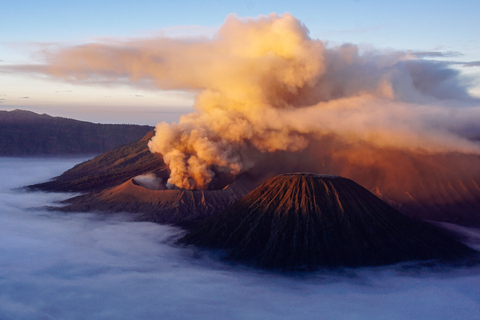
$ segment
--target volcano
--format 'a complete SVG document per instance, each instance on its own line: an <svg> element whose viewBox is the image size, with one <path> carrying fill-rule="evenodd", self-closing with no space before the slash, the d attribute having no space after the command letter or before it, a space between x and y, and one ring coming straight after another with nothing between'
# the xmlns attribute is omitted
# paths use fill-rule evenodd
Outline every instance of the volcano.
<svg viewBox="0 0 480 320"><path fill-rule="evenodd" d="M253 189L252 182L247 179L239 179L221 190L198 190L170 189L157 190L145 188L133 178L121 184L96 193L80 195L64 201L65 207L56 207L52 209L69 212L84 212L88 211L113 212L127 212L134 213L135 220L182 226L189 226L219 213Z"/></svg>
<svg viewBox="0 0 480 320"><path fill-rule="evenodd" d="M467 257L475 251L457 241L447 233L429 224L412 219L400 213L354 181L339 176L299 173L280 175L270 179L218 215L210 218L190 230L188 234L178 241L182 243L228 250L227 259L243 261L263 268L286 269L299 269L317 267L352 267L391 264L404 261L437 259L442 260L449 260Z"/></svg>
<svg viewBox="0 0 480 320"><path fill-rule="evenodd" d="M242 185L240 192L225 194L230 205L258 186L267 179L279 174L295 171L307 172L315 172L342 176L356 181L403 214L415 219L454 223L464 226L480 228L480 156L457 153L435 154L421 154L391 149L382 149L361 145L355 150L333 137L323 139L314 145L316 149L309 150L305 153L286 153L278 152L263 155L264 159L243 175L235 176L219 173L204 192L222 193L228 185ZM147 142L154 136L152 131L140 141L114 149L76 166L50 181L29 186L28 190L38 190L50 192L76 192L87 193L80 197L76 197L64 202L63 211L117 211L139 213L149 221L172 223L168 215L154 203L170 203L172 198L168 193L157 192L155 198L159 199L145 204L145 197L140 195L138 188L121 188L121 196L116 197L111 195L119 190L117 187L137 177L154 174L158 178L166 183L171 173L160 154L152 154L148 149ZM183 201L171 204L179 211L190 211ZM219 214L225 207L213 204L211 214ZM149 206L148 213L138 212ZM168 195L168 199L164 201L159 198ZM143 188L145 192L151 194L151 190ZM243 181L234 181L246 177ZM192 194L201 194L195 190ZM125 202L127 196L131 201Z"/></svg>

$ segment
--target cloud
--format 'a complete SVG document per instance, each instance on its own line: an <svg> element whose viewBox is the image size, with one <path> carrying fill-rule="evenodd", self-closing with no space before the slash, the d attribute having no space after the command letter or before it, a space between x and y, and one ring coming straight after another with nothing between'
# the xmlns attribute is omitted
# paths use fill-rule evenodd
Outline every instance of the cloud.
<svg viewBox="0 0 480 320"><path fill-rule="evenodd" d="M444 63L446 65L459 65L465 67L476 67L480 66L480 61L453 61L446 60L442 61L436 61L440 63Z"/></svg>
<svg viewBox="0 0 480 320"><path fill-rule="evenodd" d="M456 51L409 51L410 54L418 58L436 58L453 57L457 57L462 56L464 55L460 52Z"/></svg>
<svg viewBox="0 0 480 320"><path fill-rule="evenodd" d="M27 193L14 188L52 178L83 159L0 158L0 254L1 276L0 319L201 319L221 318L226 319L318 319L319 314L328 319L407 319L477 319L480 306L479 298L480 272L479 267L423 269L414 264L333 272L329 271L299 275L276 274L252 269L239 265L224 264L212 253L171 245L181 232L178 228L143 222L132 222L128 216L117 215L69 214L48 212L38 208L63 199L69 195L48 193ZM480 239L478 230L468 230L470 239Z"/></svg>
<svg viewBox="0 0 480 320"><path fill-rule="evenodd" d="M471 129L468 137L463 134L464 128L474 128L480 121L480 101L468 93L470 83L446 62L419 59L419 57L456 56L458 52L409 52L372 50L362 51L354 43L331 47L321 41L310 38L307 27L290 14L272 14L244 20L231 14L214 36L183 39L163 37L128 40L110 40L47 51L46 64L10 66L11 71L40 73L56 79L63 79L73 83L130 85L144 88L185 90L196 93L195 112L182 117L178 123L160 123L156 128L156 134L149 145L152 152L162 154L172 173L169 182L181 188L206 188L218 172L237 174L256 168L264 154L283 151L290 157L317 144L325 137L333 135L346 146L365 144L372 148L395 149L421 153L451 152L480 153L480 146L468 138L472 135L480 135L480 129Z"/></svg>
<svg viewBox="0 0 480 320"><path fill-rule="evenodd" d="M467 62L463 63L463 66L468 67L479 67L480 65L480 61L469 61L471 62Z"/></svg>

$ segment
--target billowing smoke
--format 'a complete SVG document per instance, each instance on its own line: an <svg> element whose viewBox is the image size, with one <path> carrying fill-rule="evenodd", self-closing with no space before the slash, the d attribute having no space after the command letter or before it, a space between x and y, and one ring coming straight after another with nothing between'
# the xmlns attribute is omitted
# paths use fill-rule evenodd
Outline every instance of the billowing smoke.
<svg viewBox="0 0 480 320"><path fill-rule="evenodd" d="M399 149L425 154L448 152L480 153L480 146L471 139L480 136L476 124L480 119L480 103L468 94L467 85L458 72L444 63L418 59L415 55L403 52L364 50L350 43L333 48L324 42L310 38L307 28L290 14L273 14L253 19L242 19L230 15L213 38L189 39L162 38L91 44L62 49L50 56L48 65L25 68L73 81L94 82L119 82L154 88L191 90L198 93L195 102L195 112L181 117L178 123L168 124L164 122L157 125L155 137L148 143L152 152L162 154L171 171L169 183L182 188L206 188L218 172L236 174L247 171L261 164L267 154L274 152L284 152L288 156L307 149L316 149L326 137L333 137L347 146L363 145L383 149Z"/></svg>

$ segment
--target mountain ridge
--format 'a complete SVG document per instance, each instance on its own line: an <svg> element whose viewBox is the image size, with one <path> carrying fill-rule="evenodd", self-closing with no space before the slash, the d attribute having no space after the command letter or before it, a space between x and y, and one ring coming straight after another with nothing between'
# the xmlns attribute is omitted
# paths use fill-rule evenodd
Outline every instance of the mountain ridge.
<svg viewBox="0 0 480 320"><path fill-rule="evenodd" d="M136 142L110 150L97 156L90 160L80 163L49 181L33 185L27 186L28 189L52 192L88 192L92 193L121 184L134 177L145 173L155 172L160 177L168 177L169 171L161 156L153 154L148 150L147 144L153 135L153 131L149 131L143 138Z"/></svg>
<svg viewBox="0 0 480 320"><path fill-rule="evenodd" d="M137 141L148 132L153 130L153 127L127 124L103 124L52 116L45 114L38 114L30 111L17 109L10 111L0 110L0 156L21 156L95 154L101 153L123 145Z"/></svg>

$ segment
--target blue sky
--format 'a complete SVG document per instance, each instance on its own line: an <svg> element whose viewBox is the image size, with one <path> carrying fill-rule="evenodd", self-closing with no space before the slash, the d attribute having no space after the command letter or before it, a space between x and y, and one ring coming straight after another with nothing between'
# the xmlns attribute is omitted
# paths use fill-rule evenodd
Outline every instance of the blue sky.
<svg viewBox="0 0 480 320"><path fill-rule="evenodd" d="M0 65L31 63L42 63L42 50L57 45L71 45L91 42L103 38L132 38L147 37L163 32L171 36L200 35L210 35L221 26L228 14L234 13L242 17L252 17L273 12L281 13L289 12L306 25L312 38L328 41L332 45L347 42L380 49L407 50L438 53L445 60L461 62L480 61L480 18L480 1L404 1L400 2L348 0L336 1L145 1L3 1L1 6L2 18L0 22ZM0 109L20 108L100 122L131 122L152 124L161 120L171 121L191 109L193 94L183 92L141 91L137 88L123 87L91 87L49 80L36 76L2 72L0 76ZM478 85L471 90L473 94L480 95L480 67L459 67L462 73L475 79Z"/></svg>

